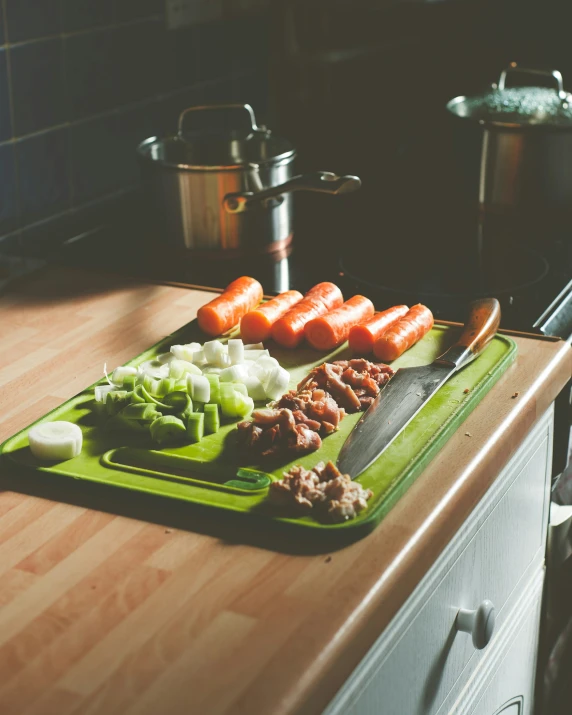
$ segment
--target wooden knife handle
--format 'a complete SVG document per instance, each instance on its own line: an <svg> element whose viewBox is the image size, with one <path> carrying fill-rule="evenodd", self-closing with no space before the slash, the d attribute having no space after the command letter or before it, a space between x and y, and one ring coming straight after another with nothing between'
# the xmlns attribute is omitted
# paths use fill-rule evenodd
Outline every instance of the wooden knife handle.
<svg viewBox="0 0 572 715"><path fill-rule="evenodd" d="M456 343L437 359L437 363L450 365L460 369L477 357L493 338L497 331L500 323L501 313L499 301L494 298L484 298L472 302L469 307L469 315L462 332Z"/></svg>

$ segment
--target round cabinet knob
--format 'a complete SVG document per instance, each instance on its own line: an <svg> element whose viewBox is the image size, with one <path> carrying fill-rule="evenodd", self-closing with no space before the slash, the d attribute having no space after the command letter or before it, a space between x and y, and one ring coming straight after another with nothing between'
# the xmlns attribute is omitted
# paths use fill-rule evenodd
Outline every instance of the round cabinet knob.
<svg viewBox="0 0 572 715"><path fill-rule="evenodd" d="M490 641L494 631L496 617L494 604L489 600L484 600L476 610L470 610L460 609L456 618L455 625L458 631L466 632L471 634L473 643L476 649L484 649Z"/></svg>

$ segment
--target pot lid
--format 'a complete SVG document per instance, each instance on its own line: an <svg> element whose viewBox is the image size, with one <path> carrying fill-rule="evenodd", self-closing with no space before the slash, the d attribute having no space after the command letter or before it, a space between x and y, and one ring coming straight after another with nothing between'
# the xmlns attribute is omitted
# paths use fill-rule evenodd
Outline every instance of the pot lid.
<svg viewBox="0 0 572 715"><path fill-rule="evenodd" d="M472 119L481 123L503 126L538 126L572 128L572 95L564 91L562 77L559 71L546 71L520 68L514 62L501 73L498 85L494 85L487 93L469 97L458 97L450 101L447 105L448 110L460 117ZM507 74L515 72L538 75L556 80L557 88L530 86L505 87Z"/></svg>
<svg viewBox="0 0 572 715"><path fill-rule="evenodd" d="M179 117L177 135L161 139L154 137L147 139L138 146L138 153L145 158L174 168L203 170L238 169L251 164L273 163L294 156L296 150L288 140L272 134L270 130L257 126L252 106L246 104L215 104L186 108ZM202 126L193 128L185 118L194 112L193 118L198 118L200 113L204 114ZM207 113L218 112L217 122L206 125ZM240 124L237 109L247 113L248 121Z"/></svg>

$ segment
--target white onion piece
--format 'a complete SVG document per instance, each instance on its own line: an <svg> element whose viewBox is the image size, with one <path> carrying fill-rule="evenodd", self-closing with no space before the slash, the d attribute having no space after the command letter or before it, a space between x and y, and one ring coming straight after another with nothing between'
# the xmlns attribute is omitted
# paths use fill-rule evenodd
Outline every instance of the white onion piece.
<svg viewBox="0 0 572 715"><path fill-rule="evenodd" d="M257 378L261 381L266 377L268 371L261 365L258 364L258 362L248 363L248 375L253 376Z"/></svg>
<svg viewBox="0 0 572 715"><path fill-rule="evenodd" d="M176 359L192 362L193 353L197 348L198 343L192 343L188 345L175 345L171 346L171 352Z"/></svg>
<svg viewBox="0 0 572 715"><path fill-rule="evenodd" d="M189 373L200 375L202 374L200 368L190 362L182 360L174 359L169 364L169 377L176 379L176 380L181 378L185 375Z"/></svg>
<svg viewBox="0 0 572 715"><path fill-rule="evenodd" d="M213 365L207 364L202 367L202 373L205 374L215 374L220 375L221 371L223 370L215 365Z"/></svg>
<svg viewBox="0 0 572 715"><path fill-rule="evenodd" d="M187 379L187 387L189 395L193 401L208 403L210 399L210 384L207 378L203 375L188 374Z"/></svg>
<svg viewBox="0 0 572 715"><path fill-rule="evenodd" d="M144 361L139 367L140 371L145 375L147 375L153 378L160 379L164 377L168 377L169 373L169 363L162 364L157 360L153 360Z"/></svg>
<svg viewBox="0 0 572 715"><path fill-rule="evenodd" d="M233 365L233 366L223 369L220 374L220 382L243 382L248 375L248 370L246 366L242 365Z"/></svg>
<svg viewBox="0 0 572 715"><path fill-rule="evenodd" d="M30 448L34 457L39 459L60 461L70 459L79 455L82 448L82 431L78 425L64 421L55 421L36 425L29 430L28 437Z"/></svg>
<svg viewBox="0 0 572 715"><path fill-rule="evenodd" d="M256 350L263 350L264 348L263 344L264 343L260 342L258 343L250 344L246 344L244 345L244 349L245 351Z"/></svg>
<svg viewBox="0 0 572 715"><path fill-rule="evenodd" d="M266 348L262 350L254 349L253 350L245 351L244 356L244 361L255 361L264 356L269 356L269 352Z"/></svg>
<svg viewBox="0 0 572 715"><path fill-rule="evenodd" d="M268 398L275 400L282 396L287 391L289 383L290 375L288 371L281 367L276 367L268 376L266 383L263 382L264 387Z"/></svg>
<svg viewBox="0 0 572 715"><path fill-rule="evenodd" d="M258 377L252 375L248 375L244 378L243 382L247 389L249 396L255 401L264 401L266 398L266 393L262 384Z"/></svg>
<svg viewBox="0 0 572 715"><path fill-rule="evenodd" d="M275 368L280 366L278 360L272 357L266 356L261 356L256 362L256 364L262 367L269 372Z"/></svg>
<svg viewBox="0 0 572 715"><path fill-rule="evenodd" d="M158 355L156 358L157 362L161 364L170 363L174 358L175 360L175 355L170 352L166 352L168 353L163 353Z"/></svg>
<svg viewBox="0 0 572 715"><path fill-rule="evenodd" d="M235 381L233 385L235 392L238 392L242 394L246 397L248 397L248 391L246 385L245 385L241 382Z"/></svg>
<svg viewBox="0 0 572 715"><path fill-rule="evenodd" d="M242 340L238 339L229 339L228 344L228 354L232 365L241 364L244 360L244 345Z"/></svg>
<svg viewBox="0 0 572 715"><path fill-rule="evenodd" d="M229 355L224 352L219 355L217 360L215 364L216 364L221 368L226 368L230 366L231 366L231 361Z"/></svg>
<svg viewBox="0 0 572 715"><path fill-rule="evenodd" d="M104 385L97 385L94 390L95 396L95 401L99 403L105 403L105 400L108 393L113 391L117 388L113 385L108 384Z"/></svg>
<svg viewBox="0 0 572 715"><path fill-rule="evenodd" d="M124 366L120 366L115 369L112 374L111 380L115 385L119 386L123 386L124 377L129 376L134 376L138 374L138 369L133 367Z"/></svg>
<svg viewBox="0 0 572 715"><path fill-rule="evenodd" d="M220 341L216 340L205 342L203 347L205 358L209 363L217 364L220 356L224 354L223 345Z"/></svg>
<svg viewBox="0 0 572 715"><path fill-rule="evenodd" d="M201 348L193 352L192 359L193 357L192 362L197 365L203 365L206 361L204 350Z"/></svg>

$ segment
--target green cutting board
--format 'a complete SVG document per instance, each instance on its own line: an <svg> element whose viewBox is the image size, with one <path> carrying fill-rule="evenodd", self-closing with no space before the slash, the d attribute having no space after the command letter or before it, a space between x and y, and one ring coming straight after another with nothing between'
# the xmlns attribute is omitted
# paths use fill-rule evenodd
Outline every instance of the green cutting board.
<svg viewBox="0 0 572 715"><path fill-rule="evenodd" d="M300 516L272 507L267 500L269 479L278 479L295 463L310 468L320 461L335 460L346 438L362 413L345 416L337 432L325 438L320 450L285 464L274 465L266 477L238 471L241 467L266 470L262 465L239 465L236 446L236 422L225 423L217 434L205 436L198 444L155 450L146 434L134 435L108 431L102 425L94 406L94 385L37 421L64 420L78 424L83 431L83 450L77 458L57 463L42 462L33 457L28 445L27 427L0 446L4 458L22 467L44 473L46 478L55 475L143 492L237 513L306 534L360 537L373 529L499 378L516 356L516 345L509 337L497 335L478 359L452 377L431 399L376 462L359 477L358 482L374 492L367 509L352 520L337 524L324 523L310 515ZM346 345L326 355L308 348L286 350L269 343L270 352L291 374L291 388L295 386L313 366L322 362L352 357ZM437 324L425 338L393 363L394 367L428 364L454 341L457 330ZM135 366L169 349L171 345L206 340L194 320L127 364ZM26 471L18 470L24 479Z"/></svg>

